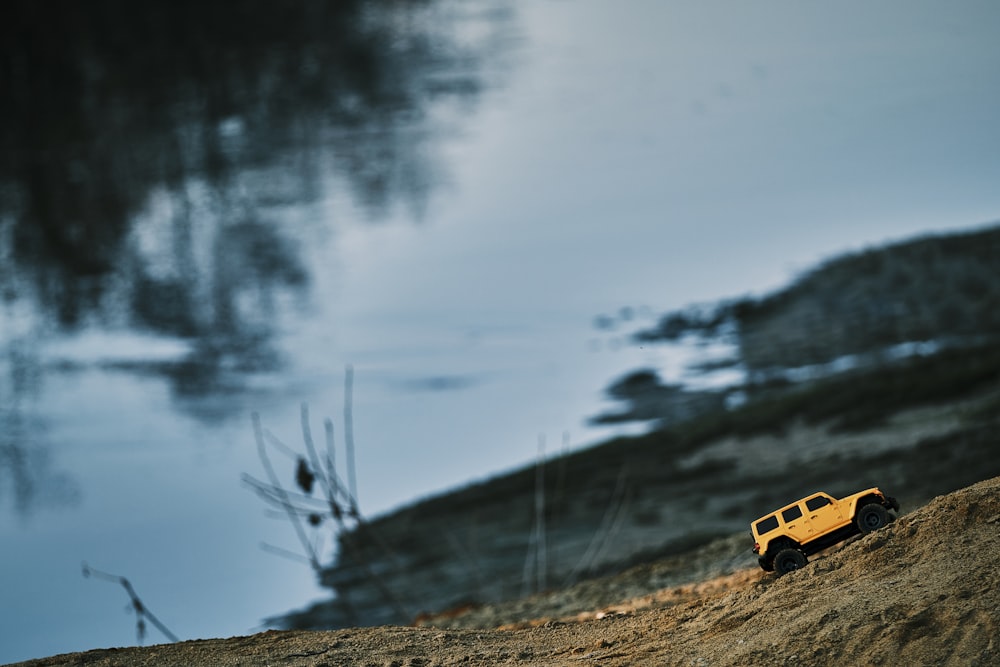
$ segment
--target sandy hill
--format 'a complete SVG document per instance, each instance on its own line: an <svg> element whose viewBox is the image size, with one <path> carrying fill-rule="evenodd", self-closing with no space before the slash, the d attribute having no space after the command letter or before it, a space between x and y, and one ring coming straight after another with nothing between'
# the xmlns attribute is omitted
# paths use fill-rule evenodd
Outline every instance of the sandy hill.
<svg viewBox="0 0 1000 667"><path fill-rule="evenodd" d="M592 599L582 592L554 593L519 602L515 615L535 620L494 626L512 611L498 607L491 614L480 610L476 624L495 628L417 627L382 627L319 632L273 631L247 637L194 641L152 647L99 650L20 663L26 667L50 667L76 665L355 665L376 667L450 665L734 665L738 664L841 665L1000 665L1000 480L999 476L938 498L904 515L888 527L814 558L805 569L778 579L749 566L694 583L668 587L589 610L578 607L603 596L626 595L635 579L658 577L657 567L649 566L585 585L604 591ZM428 620L436 624L463 623L440 618Z"/></svg>

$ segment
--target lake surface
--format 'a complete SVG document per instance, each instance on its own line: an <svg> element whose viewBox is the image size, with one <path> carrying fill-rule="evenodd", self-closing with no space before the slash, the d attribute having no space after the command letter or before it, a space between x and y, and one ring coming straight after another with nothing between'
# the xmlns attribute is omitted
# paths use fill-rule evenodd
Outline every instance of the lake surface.
<svg viewBox="0 0 1000 667"><path fill-rule="evenodd" d="M993 2L848 4L820 8L783 3L432 1L417 9L347 3L326 9L296 5L280 16L263 16L235 0L210 10L144 9L133 15L81 8L54 19L22 6L19 31L4 26L6 112L0 186L0 542L3 551L0 662L136 642L135 621L121 586L81 575L81 564L128 577L145 604L180 639L249 633L268 618L325 596L309 567L266 547L302 552L292 528L240 482L244 472L263 479L250 416L295 451L302 451L300 407L307 404L316 436L333 419L339 469L346 477L345 368L353 367L352 408L358 504L366 516L601 439L617 431L588 426L587 419L611 407L602 391L612 380L642 365L675 382L723 381L689 374L684 362L725 352L632 345L627 335L673 307L777 289L824 257L918 234L971 227L1000 217L1000 79L1000 8ZM294 484L295 461L276 452L273 459L284 484ZM331 558L330 536L315 549ZM151 626L146 641L164 641Z"/></svg>

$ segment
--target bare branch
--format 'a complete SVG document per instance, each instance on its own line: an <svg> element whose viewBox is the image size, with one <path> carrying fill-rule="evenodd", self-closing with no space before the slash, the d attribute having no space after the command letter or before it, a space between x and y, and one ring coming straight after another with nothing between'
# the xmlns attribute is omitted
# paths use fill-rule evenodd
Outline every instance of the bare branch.
<svg viewBox="0 0 1000 667"><path fill-rule="evenodd" d="M335 440L334 425L332 420L328 418L324 420L324 426L327 446L326 457L327 477L334 486L339 486L335 465Z"/></svg>
<svg viewBox="0 0 1000 667"><path fill-rule="evenodd" d="M318 571L320 567L318 560L306 535L298 515L290 509L292 505L287 493L281 485L267 454L259 414L253 412L252 416L255 438L257 442L259 457L264 466L272 485L280 498L282 507L288 510L289 519L295 529L301 543L308 555L309 561L314 570Z"/></svg>
<svg viewBox="0 0 1000 667"><path fill-rule="evenodd" d="M320 569L317 557L323 535L314 532L315 542L310 542L303 527L303 517L316 525L323 519L319 511L309 509L325 503L322 499L285 490L278 479L267 453L265 441L280 450L290 459L302 465L305 459L261 427L259 415L254 413L252 417L260 459L271 483L264 482L244 473L241 480L267 503L281 511L294 527L308 558L279 547L262 544L262 548L275 554L301 562L306 561L316 570ZM412 615L398 596L371 567L364 557L354 535L347 528L346 519L351 518L360 526L366 524L358 509L356 495L346 489L335 472L333 423L328 418L325 422L326 436L326 453L325 470L321 467L318 453L310 431L307 406L302 405L302 431L308 457L315 471L310 471L325 488L330 514L343 538L342 544L364 570L386 600L404 615ZM348 463L351 487L355 487L353 435L351 428L351 404L352 368L348 365L346 379L345 416L348 447ZM366 531L392 560L396 558L384 541L376 533ZM345 509L337 498L344 498Z"/></svg>
<svg viewBox="0 0 1000 667"><path fill-rule="evenodd" d="M83 576L120 584L126 591L130 599L131 604L137 618L137 631L138 643L142 645L145 634L145 619L147 619L165 636L172 642L180 642L179 638L166 627L145 605L138 596L128 579L124 577L103 572L90 567L85 561L82 565Z"/></svg>
<svg viewBox="0 0 1000 667"><path fill-rule="evenodd" d="M351 512L354 517L359 516L358 500L356 478L353 427L353 401L352 397L353 389L353 366L347 365L345 369L345 389L344 422L349 493L351 504Z"/></svg>
<svg viewBox="0 0 1000 667"><path fill-rule="evenodd" d="M253 491L264 500L281 507L285 506L284 501L289 500L288 507L305 511L314 511L321 508L325 508L327 504L325 500L294 492L287 491L273 486L244 473L241 480ZM296 505L290 501L295 500L304 505ZM313 505L313 510L308 509L304 504Z"/></svg>
<svg viewBox="0 0 1000 667"><path fill-rule="evenodd" d="M292 448L285 444L271 432L266 429L263 429L263 434L268 443L269 444L277 449L288 457L293 461L299 459L299 454L295 452Z"/></svg>
<svg viewBox="0 0 1000 667"><path fill-rule="evenodd" d="M320 462L312 436L309 421L308 405L304 402L301 406L301 425L303 437L312 471L323 487L329 501L332 501L332 494L333 492L331 483L326 477L326 471Z"/></svg>
<svg viewBox="0 0 1000 667"><path fill-rule="evenodd" d="M310 560L302 555L292 551L263 542L261 542L259 547L263 550L268 552L300 563L311 564Z"/></svg>

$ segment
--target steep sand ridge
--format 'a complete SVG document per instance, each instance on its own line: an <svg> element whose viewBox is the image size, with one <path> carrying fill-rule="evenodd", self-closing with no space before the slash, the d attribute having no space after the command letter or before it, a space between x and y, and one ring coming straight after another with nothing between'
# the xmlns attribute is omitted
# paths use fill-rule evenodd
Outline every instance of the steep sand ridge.
<svg viewBox="0 0 1000 667"><path fill-rule="evenodd" d="M515 629L369 628L322 632L268 632L248 637L194 641L151 647L91 651L20 663L31 667L82 665L252 665L402 667L461 665L694 665L777 664L992 665L1000 661L1000 477L936 499L877 533L858 539L782 579L746 568L703 583L674 587L620 603L602 613L597 609L578 616L589 620L553 620Z"/></svg>

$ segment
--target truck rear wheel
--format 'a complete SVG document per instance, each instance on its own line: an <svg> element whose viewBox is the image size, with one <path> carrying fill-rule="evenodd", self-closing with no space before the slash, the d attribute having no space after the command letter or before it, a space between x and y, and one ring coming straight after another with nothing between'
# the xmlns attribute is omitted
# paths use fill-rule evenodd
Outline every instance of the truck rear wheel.
<svg viewBox="0 0 1000 667"><path fill-rule="evenodd" d="M856 519L856 524L861 533L868 534L883 527L889 523L889 515L886 509L880 504L871 503L864 506L857 512Z"/></svg>
<svg viewBox="0 0 1000 667"><path fill-rule="evenodd" d="M779 576L795 570L800 569L807 564L807 559L804 553L800 550L796 548L785 548L778 552L774 559L774 568Z"/></svg>

